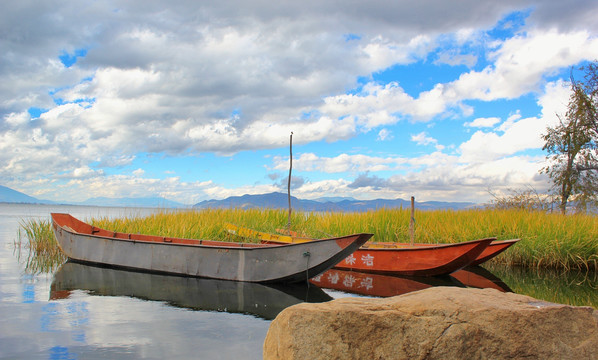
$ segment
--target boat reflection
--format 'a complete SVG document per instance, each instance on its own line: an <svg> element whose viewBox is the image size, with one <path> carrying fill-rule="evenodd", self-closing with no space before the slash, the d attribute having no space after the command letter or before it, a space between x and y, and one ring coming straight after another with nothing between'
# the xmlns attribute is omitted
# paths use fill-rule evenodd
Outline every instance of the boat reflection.
<svg viewBox="0 0 598 360"><path fill-rule="evenodd" d="M54 275L50 293L50 300L54 300L68 298L73 290L83 290L93 295L112 296L125 296L148 300L165 302L172 306L199 310L249 314L269 320L274 319L279 312L292 305L304 302L325 302L333 299L322 290L313 284L262 284L156 274L89 265L68 261Z"/></svg>
<svg viewBox="0 0 598 360"><path fill-rule="evenodd" d="M318 276L311 279L312 283L324 288L362 295L381 297L395 296L436 286L474 287L479 288L493 288L505 292L512 291L505 283L488 271L476 265L453 273L449 276L427 277L385 275L335 269L331 269Z"/></svg>
<svg viewBox="0 0 598 360"><path fill-rule="evenodd" d="M492 288L504 292L513 292L511 288L499 278L487 269L477 265L475 266L469 266L459 271L452 273L451 277L455 278L468 287L481 288Z"/></svg>

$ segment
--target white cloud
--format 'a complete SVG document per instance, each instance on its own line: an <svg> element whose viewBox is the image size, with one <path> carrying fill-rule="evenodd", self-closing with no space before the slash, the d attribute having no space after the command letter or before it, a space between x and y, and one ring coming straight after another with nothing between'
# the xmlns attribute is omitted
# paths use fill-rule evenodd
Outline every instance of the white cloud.
<svg viewBox="0 0 598 360"><path fill-rule="evenodd" d="M358 124L368 129L395 123L398 119L393 114L413 103L413 99L400 87L398 83L392 82L383 86L378 84L370 83L365 85L361 93L356 95L350 94L339 95L325 98L324 103L319 109L321 113L334 118L347 117L355 118Z"/></svg>
<svg viewBox="0 0 598 360"><path fill-rule="evenodd" d="M491 197L488 190L499 191L505 191L511 188L522 188L530 185L541 192L546 190L547 180L537 174L542 165L543 158L523 157L519 156L505 157L494 161L472 164L459 163L459 158L437 152L432 156L427 156L420 158L410 159L409 164L413 166L410 170L403 174L392 175L388 178L381 178L374 175L362 174L356 177L355 181L341 178L339 179L308 182L293 191L294 195L303 198L315 198L325 196L342 196L360 199L389 198L400 198L407 199L411 196L415 196L418 201L438 200L478 202L482 199ZM416 164L426 164L426 167L417 167ZM357 178L361 179L357 185Z"/></svg>
<svg viewBox="0 0 598 360"><path fill-rule="evenodd" d="M569 87L561 80L548 83L545 87L543 95L539 97L538 102L542 109L541 112L541 117L545 120L546 126L555 126L558 122L557 114L562 116L566 112L570 94L571 93Z"/></svg>
<svg viewBox="0 0 598 360"><path fill-rule="evenodd" d="M210 181L198 182L185 182L176 177L163 179L145 178L135 175L103 175L105 176L82 177L73 179L63 185L54 184L52 190L43 194L47 198L59 198L74 202L87 200L92 197L108 197L112 198L125 197L161 197L186 204L194 204L213 194L217 194L223 191Z"/></svg>
<svg viewBox="0 0 598 360"><path fill-rule="evenodd" d="M396 64L408 64L423 58L434 46L433 42L427 35L417 35L410 39L408 43L404 44L391 41L380 36L373 38L362 50L365 54L363 67L373 70L380 69L384 69Z"/></svg>
<svg viewBox="0 0 598 360"><path fill-rule="evenodd" d="M504 156L516 154L518 152L530 149L540 149L543 145L543 141L541 135L546 130L546 123L544 119L535 117L522 119L514 122L507 127L499 129L505 133L501 134L490 132L476 131L468 141L460 145L460 150L462 154L461 158L463 162L482 162L500 158Z"/></svg>
<svg viewBox="0 0 598 360"><path fill-rule="evenodd" d="M444 84L437 84L430 90L421 92L418 98L414 98L405 93L398 83L390 83L386 85L370 84L364 86L362 93L354 95L340 95L326 99L326 104L319 108L321 112L333 117L346 116L353 116L358 119L358 123L367 129L393 124L406 117L416 120L427 121L452 109L460 111L466 116L470 114L469 109L463 107L462 101L470 99L489 101L500 99L512 99L528 93L539 91L544 76L585 59L598 59L598 39L583 31L568 33L559 33L554 30L546 32L532 32L505 40L491 56L495 66L489 66L481 71L472 71L462 74L458 80Z"/></svg>
<svg viewBox="0 0 598 360"><path fill-rule="evenodd" d="M391 131L385 128L382 128L378 133L378 135L377 140L382 141L389 141L393 139L394 137Z"/></svg>
<svg viewBox="0 0 598 360"><path fill-rule="evenodd" d="M78 179L87 178L91 178L104 175L103 174L103 170L94 170L88 167L88 166L85 166L78 168L73 171L73 178Z"/></svg>
<svg viewBox="0 0 598 360"><path fill-rule="evenodd" d="M501 121L501 119L496 117L492 117L488 118L477 118L470 122L466 122L464 125L467 127L479 127L477 128L491 127Z"/></svg>
<svg viewBox="0 0 598 360"><path fill-rule="evenodd" d="M411 136L411 141L415 142L419 145L425 145L436 144L437 140L433 138L428 136L425 132L421 132L421 133L414 135Z"/></svg>
<svg viewBox="0 0 598 360"><path fill-rule="evenodd" d="M516 113L508 117L507 120L498 127L497 130L502 131L504 132L509 130L512 127L521 119L521 115L519 109Z"/></svg>
<svg viewBox="0 0 598 360"><path fill-rule="evenodd" d="M593 59L598 57L598 38L592 37L587 31L580 31L568 33L560 33L555 30L551 30L546 32L534 31L508 39L491 55L490 59L494 61L494 66L486 68L481 72L474 71L461 75L459 79L447 85L447 100L456 101L465 98L489 101L499 99L512 99L527 93L538 91L543 76L586 59Z"/></svg>
<svg viewBox="0 0 598 360"><path fill-rule="evenodd" d="M438 151L445 149L444 148L444 146L439 144L438 143L437 139L428 136L426 132L422 132L411 136L411 141L416 142L416 144L421 145L434 145Z"/></svg>
<svg viewBox="0 0 598 360"><path fill-rule="evenodd" d="M545 93L539 97L538 104L543 107L541 117L522 118L518 112L512 115L494 131L487 132L481 131L475 132L469 140L460 145L461 161L466 163L473 162L481 162L495 160L530 149L541 149L544 143L541 137L546 131L547 126L554 126L557 113L563 113L566 109L566 102L569 95L567 90L563 87L561 82L547 84L545 88Z"/></svg>
<svg viewBox="0 0 598 360"><path fill-rule="evenodd" d="M383 158L364 155L354 155L342 154L332 158L326 157L319 157L312 153L303 153L298 157L293 159L293 170L311 172L317 171L327 173L358 172L397 170L406 162L406 159L399 157L389 157ZM280 157L273 157L273 169L278 170L288 170L288 159Z"/></svg>

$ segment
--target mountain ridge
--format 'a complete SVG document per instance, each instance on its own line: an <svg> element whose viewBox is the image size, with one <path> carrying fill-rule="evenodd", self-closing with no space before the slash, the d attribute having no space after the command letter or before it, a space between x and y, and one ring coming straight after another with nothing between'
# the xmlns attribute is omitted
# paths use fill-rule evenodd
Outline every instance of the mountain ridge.
<svg viewBox="0 0 598 360"><path fill-rule="evenodd" d="M119 198L99 197L91 198L81 202L59 202L47 200L42 200L25 194L16 190L0 185L0 203L44 204L57 204L66 205L89 206L122 207L134 207L169 208L181 208L190 207L190 205L180 203L160 197L149 197L131 198L129 197Z"/></svg>
<svg viewBox="0 0 598 360"><path fill-rule="evenodd" d="M237 208L244 209L261 208L288 209L288 194L277 192L263 194L234 196L219 200L212 199L202 201L193 205L185 204L159 197L142 197L136 198L126 197L120 198L98 197L91 198L81 202L60 202L60 204L91 206L126 207L178 208L206 209L211 208ZM312 200L298 198L291 195L291 205L293 210L310 211L351 211L356 212L388 208L410 207L410 201L401 199L387 199L359 200L343 197L325 197ZM54 204L59 204L59 202L38 199L7 187L0 185L0 202L9 203ZM473 207L478 204L467 202L453 202L430 201L426 202L417 202L416 207L421 210L446 209L464 209Z"/></svg>
<svg viewBox="0 0 598 360"><path fill-rule="evenodd" d="M21 203L44 204L52 204L52 201L45 200L41 200L31 196L25 194L16 190L0 185L0 202L5 203Z"/></svg>
<svg viewBox="0 0 598 360"><path fill-rule="evenodd" d="M410 200L396 199L354 200L347 199L336 201L327 201L323 202L318 199L314 200L301 199L291 196L291 207L296 210L309 211L365 211L386 208L410 207ZM288 209L288 195L283 193L274 192L265 194L253 195L232 196L228 198L220 200L206 200L193 205L193 209L220 208L242 208L240 209L263 208ZM417 202L416 207L421 210L450 209L464 209L476 206L477 204L469 202L452 202L431 201L427 202Z"/></svg>

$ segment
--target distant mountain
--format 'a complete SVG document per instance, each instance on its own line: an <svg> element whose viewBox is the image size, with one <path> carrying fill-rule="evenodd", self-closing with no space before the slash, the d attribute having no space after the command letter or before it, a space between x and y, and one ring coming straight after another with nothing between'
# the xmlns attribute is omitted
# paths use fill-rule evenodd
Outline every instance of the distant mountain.
<svg viewBox="0 0 598 360"><path fill-rule="evenodd" d="M387 208L410 207L410 201L401 199L390 199L362 200L347 199L339 201L304 200L291 196L291 205L294 210L311 211L346 211L357 212ZM288 209L288 195L283 193L275 193L266 194L235 196L220 200L211 200L203 201L194 205L193 208L197 209L214 208L238 208L242 209L261 208ZM429 202L416 202L416 208L420 210L445 209L463 209L475 206L477 204L466 202L444 202L433 201Z"/></svg>
<svg viewBox="0 0 598 360"><path fill-rule="evenodd" d="M54 202L44 200L40 200L36 198L27 195L23 193L9 188L4 186L0 186L0 202L15 203L26 203L49 204Z"/></svg>
<svg viewBox="0 0 598 360"><path fill-rule="evenodd" d="M288 209L288 195L283 193L275 193L266 194L234 196L221 200L207 200L193 205L193 208L199 209L212 208L238 208L242 209L261 208ZM301 200L291 195L291 205L293 209L309 211L341 210L332 203L322 203L311 200Z"/></svg>
<svg viewBox="0 0 598 360"><path fill-rule="evenodd" d="M316 201L325 203L326 202L332 202L334 203L339 202L345 200L356 201L356 199L349 197L321 197L314 200Z"/></svg>
<svg viewBox="0 0 598 360"><path fill-rule="evenodd" d="M187 205L159 197L127 198L117 198L99 197L95 197L79 203L75 203L78 205L97 206L118 207L140 207L163 208L178 208L189 207Z"/></svg>
<svg viewBox="0 0 598 360"><path fill-rule="evenodd" d="M294 210L311 211L348 211L357 212L386 208L409 207L410 201L398 199L357 200L350 198L343 198L335 197L312 200L301 199L291 196L291 205ZM196 209L215 208L238 208L242 209L261 208L288 209L288 194L275 192L266 194L235 196L220 200L206 200L192 206ZM118 207L180 208L186 208L188 205L158 197L130 198L119 198L95 197L82 202L73 202L69 204L76 205ZM7 187L0 186L0 202L15 203L55 204L55 202L37 199ZM429 202L417 202L416 207L421 210L428 209L462 209L472 207L475 203L457 202L442 202L433 201Z"/></svg>
<svg viewBox="0 0 598 360"><path fill-rule="evenodd" d="M188 205L169 200L159 197L129 198L117 198L97 197L81 202L70 202L67 204L76 205L97 206L120 207L140 207L163 208L183 208L188 207ZM0 202L11 203L53 204L57 202L46 200L41 200L4 186L0 186Z"/></svg>

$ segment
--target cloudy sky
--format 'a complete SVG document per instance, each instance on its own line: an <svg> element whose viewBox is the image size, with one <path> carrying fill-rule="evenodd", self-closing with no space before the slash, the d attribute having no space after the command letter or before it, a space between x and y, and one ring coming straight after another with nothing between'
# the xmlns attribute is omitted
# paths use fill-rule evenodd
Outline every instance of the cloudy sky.
<svg viewBox="0 0 598 360"><path fill-rule="evenodd" d="M571 68L598 59L598 2L589 0L415 1L228 1L208 2L184 1L22 0L4 2L0 23L0 184L45 200L82 201L92 197L137 197L158 196L188 204L249 193L286 192L289 163L289 135L293 132L293 195L303 198L338 196L362 199L385 198L482 202L490 200L489 190L499 192L531 186L543 192L549 185L548 179L537 171L545 165L541 134L567 106Z"/></svg>

